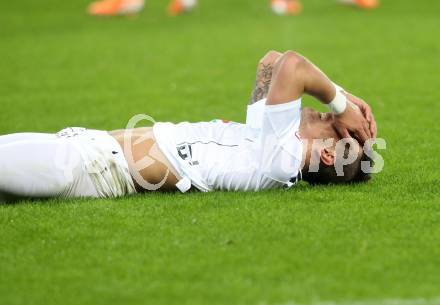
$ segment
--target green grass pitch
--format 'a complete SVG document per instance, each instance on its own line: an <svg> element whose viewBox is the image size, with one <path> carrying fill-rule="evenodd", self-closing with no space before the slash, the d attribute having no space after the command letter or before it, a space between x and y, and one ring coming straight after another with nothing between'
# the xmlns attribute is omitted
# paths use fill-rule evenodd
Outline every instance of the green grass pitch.
<svg viewBox="0 0 440 305"><path fill-rule="evenodd" d="M164 15L166 0L148 1L146 9L136 18L91 19L84 13L88 1L23 0L0 2L0 134L24 131L55 132L67 126L80 126L106 130L123 128L133 114L147 113L159 121L198 121L219 118L243 121L248 98L253 85L257 60L269 49L293 49L310 57L334 80L371 103L379 125L379 136L387 140L387 149L378 152L385 158L385 169L366 185L311 188L304 183L292 190L255 193L167 194L140 195L117 200L40 201L0 206L0 304L58 304L247 305L291 305L390 304L425 305L440 304L440 228L439 129L440 1L384 0L380 9L368 12L341 6L330 0L302 0L306 11L299 17L285 18L272 15L265 0L203 0L195 13L179 18L169 18ZM310 98L304 104L317 106Z"/></svg>

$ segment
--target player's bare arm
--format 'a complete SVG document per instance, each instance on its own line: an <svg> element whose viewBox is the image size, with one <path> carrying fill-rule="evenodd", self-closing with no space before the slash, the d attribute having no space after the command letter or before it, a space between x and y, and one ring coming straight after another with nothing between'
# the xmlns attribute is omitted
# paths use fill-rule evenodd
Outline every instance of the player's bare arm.
<svg viewBox="0 0 440 305"><path fill-rule="evenodd" d="M276 104L288 102L296 99L304 94L311 95L323 103L328 104L334 99L337 89L325 74L317 67L304 57L294 52L290 51L283 53L275 51L269 51L259 62L257 70L256 84L251 96L250 105L264 98L268 97L270 88L270 95L267 102L269 104ZM363 100L345 91L343 92L350 104L344 113L335 116L334 125L342 137L348 138L351 137L350 132L359 140L363 143L369 138L376 137L377 131L377 127L370 106ZM361 110L362 116L358 113L357 108ZM351 107L355 105L358 107Z"/></svg>
<svg viewBox="0 0 440 305"><path fill-rule="evenodd" d="M266 103L269 105L275 105L295 100L305 94L313 96L324 104L330 104L337 94L335 86L323 72L308 60L302 56L292 51L288 51L278 58L274 64L271 81ZM370 127L374 130L375 122L371 115L371 111L368 111L369 107L364 102L363 107L366 116L365 118L351 102L349 106L341 113L334 116L334 126L343 138L347 138L351 137L351 132L362 144L368 139L373 137ZM351 100L356 100L351 94ZM360 99L356 101L360 104Z"/></svg>
<svg viewBox="0 0 440 305"><path fill-rule="evenodd" d="M254 90L252 92L251 97L249 103L250 105L255 103L267 97L272 79L273 68L278 59L284 54L276 51L269 51L258 63L256 79Z"/></svg>

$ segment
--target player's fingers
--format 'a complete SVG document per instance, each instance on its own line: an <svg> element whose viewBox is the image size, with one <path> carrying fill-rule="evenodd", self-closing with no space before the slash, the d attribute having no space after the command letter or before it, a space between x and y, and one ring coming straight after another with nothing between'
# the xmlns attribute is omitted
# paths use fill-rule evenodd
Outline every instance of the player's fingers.
<svg viewBox="0 0 440 305"><path fill-rule="evenodd" d="M371 122L372 118L372 112L371 108L368 103L367 103L363 100L353 95L349 94L348 93L347 97L351 102L359 107L362 113L368 122Z"/></svg>
<svg viewBox="0 0 440 305"><path fill-rule="evenodd" d="M368 139L368 137L363 128L358 130L357 130L355 134L356 135L356 139L359 141L360 145L363 145Z"/></svg>
<svg viewBox="0 0 440 305"><path fill-rule="evenodd" d="M351 138L351 136L347 128L337 126L336 129L341 137L344 138Z"/></svg>
<svg viewBox="0 0 440 305"><path fill-rule="evenodd" d="M372 111L370 106L369 105L365 103L364 108L364 115L367 121L371 124L371 123L373 119Z"/></svg>
<svg viewBox="0 0 440 305"><path fill-rule="evenodd" d="M373 139L374 137L375 139L377 132L377 127L375 119L371 111L369 116L370 118L370 120L367 119L368 123L369 123L369 127L368 128Z"/></svg>
<svg viewBox="0 0 440 305"><path fill-rule="evenodd" d="M372 134L370 130L370 124L366 123L364 125L364 131L368 138L368 139L372 138Z"/></svg>
<svg viewBox="0 0 440 305"><path fill-rule="evenodd" d="M363 128L364 133L365 133L368 138L371 138L370 123L364 118L361 123Z"/></svg>
<svg viewBox="0 0 440 305"><path fill-rule="evenodd" d="M375 139L377 135L377 125L375 120L373 116L373 119L371 123L370 124L370 128L372 137Z"/></svg>
<svg viewBox="0 0 440 305"><path fill-rule="evenodd" d="M357 101L356 105L359 107L365 119L369 122L371 122L372 116L372 111L368 104L361 100L359 101Z"/></svg>

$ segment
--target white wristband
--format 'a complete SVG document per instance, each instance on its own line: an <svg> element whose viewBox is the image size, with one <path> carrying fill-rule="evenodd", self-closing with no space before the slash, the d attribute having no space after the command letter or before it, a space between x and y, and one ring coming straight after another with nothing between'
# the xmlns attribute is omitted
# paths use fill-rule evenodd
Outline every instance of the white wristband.
<svg viewBox="0 0 440 305"><path fill-rule="evenodd" d="M336 94L334 99L328 104L327 105L332 112L337 115L341 114L342 113L346 110L347 106L347 100L346 96L342 93L342 88L336 85L335 86Z"/></svg>

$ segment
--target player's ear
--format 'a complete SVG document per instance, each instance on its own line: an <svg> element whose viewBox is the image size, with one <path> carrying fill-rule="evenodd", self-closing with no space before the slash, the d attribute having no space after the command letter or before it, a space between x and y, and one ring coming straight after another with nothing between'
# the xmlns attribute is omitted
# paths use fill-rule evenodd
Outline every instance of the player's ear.
<svg viewBox="0 0 440 305"><path fill-rule="evenodd" d="M328 166L330 166L334 165L335 161L335 151L332 149L325 148L321 150L320 155L320 159L322 163Z"/></svg>

